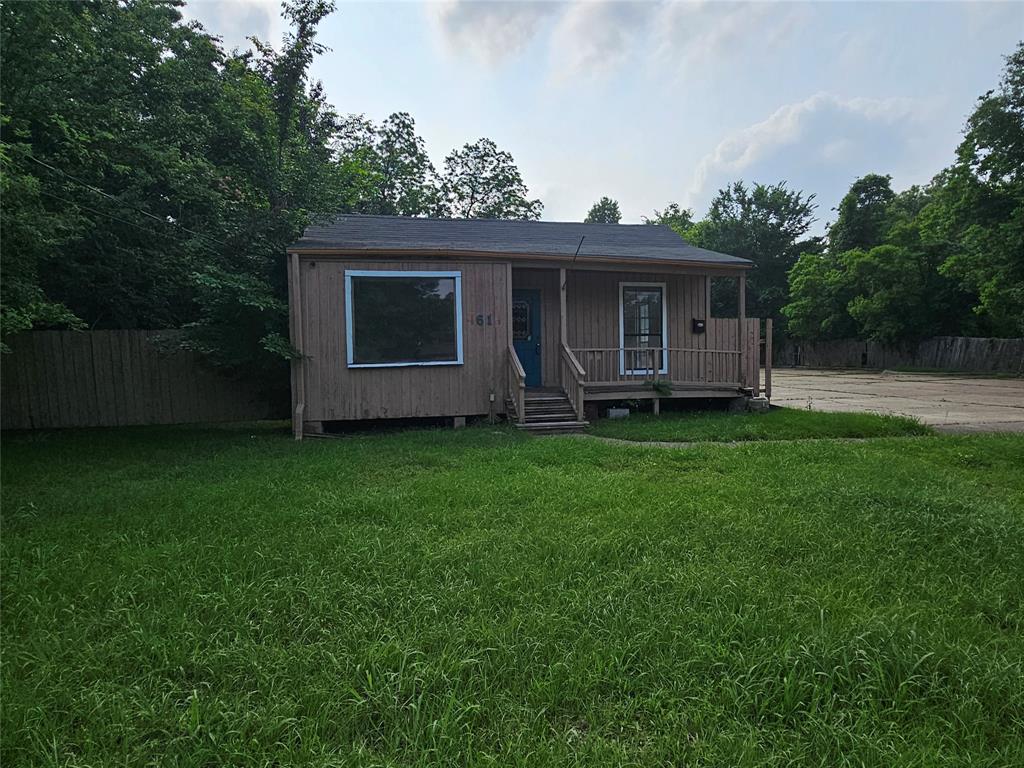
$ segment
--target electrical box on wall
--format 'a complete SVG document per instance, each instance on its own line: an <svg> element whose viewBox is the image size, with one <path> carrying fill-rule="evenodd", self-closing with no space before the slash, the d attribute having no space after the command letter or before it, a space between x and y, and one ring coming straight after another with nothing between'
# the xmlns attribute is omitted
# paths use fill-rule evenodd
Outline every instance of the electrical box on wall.
<svg viewBox="0 0 1024 768"><path fill-rule="evenodd" d="M693 318L692 321L692 332L695 334L701 334L705 332L705 322L703 319Z"/></svg>

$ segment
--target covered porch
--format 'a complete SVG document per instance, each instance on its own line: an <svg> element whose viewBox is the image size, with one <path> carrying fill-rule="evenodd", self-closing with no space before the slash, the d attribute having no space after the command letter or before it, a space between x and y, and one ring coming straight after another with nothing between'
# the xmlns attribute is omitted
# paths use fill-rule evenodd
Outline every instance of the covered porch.
<svg viewBox="0 0 1024 768"><path fill-rule="evenodd" d="M506 370L509 416L522 426L531 420L531 393L542 393L550 405L552 391L564 395L563 413L584 425L586 402L634 399L652 400L656 412L662 398L771 397L771 321L745 317L745 270L678 269L673 271L639 272L605 268L509 267L509 339ZM710 318L712 277L736 280L736 318Z"/></svg>

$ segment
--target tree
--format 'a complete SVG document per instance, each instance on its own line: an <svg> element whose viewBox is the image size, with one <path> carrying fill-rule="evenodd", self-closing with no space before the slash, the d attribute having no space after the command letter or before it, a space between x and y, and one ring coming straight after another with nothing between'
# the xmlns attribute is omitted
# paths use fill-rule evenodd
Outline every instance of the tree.
<svg viewBox="0 0 1024 768"><path fill-rule="evenodd" d="M682 209L676 202L670 202L666 208L662 211L655 210L653 217L643 217L643 222L647 224L668 226L682 236L694 225L693 214L690 209Z"/></svg>
<svg viewBox="0 0 1024 768"><path fill-rule="evenodd" d="M361 116L350 116L342 122L338 133L342 160L354 162L354 166L367 174L360 181L362 185L361 200L356 206L357 212L370 214L415 216L430 215L437 212L440 198L434 167L427 154L424 140L415 133L415 120L405 112L391 114L379 127Z"/></svg>
<svg viewBox="0 0 1024 768"><path fill-rule="evenodd" d="M806 253L801 255L789 272L789 302L780 310L786 321L786 330L789 336L801 339L814 340L851 337L857 333L857 327L847 308L851 297L843 263L840 259L819 253Z"/></svg>
<svg viewBox="0 0 1024 768"><path fill-rule="evenodd" d="M839 253L854 249L869 249L883 242L888 226L888 210L895 197L891 185L891 177L887 175L869 174L854 182L838 206L837 220L830 226L828 236L830 253Z"/></svg>
<svg viewBox="0 0 1024 768"><path fill-rule="evenodd" d="M827 338L848 335L891 342L938 334L1024 334L1024 42L1009 57L999 88L982 96L967 122L955 164L937 175L930 186L893 193L889 177L872 174L857 180L839 206L839 217L829 231L829 257L803 257L790 273L790 302L784 309L791 333L804 338Z"/></svg>
<svg viewBox="0 0 1024 768"><path fill-rule="evenodd" d="M543 207L541 200L528 200L528 190L510 153L499 150L492 140L484 138L454 151L445 158L441 190L446 212L454 218L520 219L539 220Z"/></svg>
<svg viewBox="0 0 1024 768"><path fill-rule="evenodd" d="M788 321L787 330L793 337L811 340L843 338L858 338L890 343L916 340L939 334L964 332L964 298L952 282L943 278L937 271L935 261L929 257L927 250L884 244L868 250L854 249L835 256L809 254L801 257L790 273L791 298L782 311Z"/></svg>
<svg viewBox="0 0 1024 768"><path fill-rule="evenodd" d="M941 267L941 271L978 297L973 311L990 322L994 332L1010 335L1024 335L1024 43L1020 43L1014 53L1009 56L999 87L981 97L965 128L964 138L958 148L956 163L941 176L942 184L936 205L937 211L929 226L933 236L957 243L956 250Z"/></svg>
<svg viewBox="0 0 1024 768"><path fill-rule="evenodd" d="M919 339L942 333L951 318L956 329L960 327L959 318L950 311L950 298L937 285L941 279L933 262L924 250L887 244L874 247L867 252L856 250L845 253L843 259L846 272L847 292L853 295L847 305L847 311L857 326L856 335L861 338L888 343Z"/></svg>
<svg viewBox="0 0 1024 768"><path fill-rule="evenodd" d="M934 211L934 188L913 187L893 197L883 214L887 226L880 236L884 242L869 249L857 248L824 256L802 257L790 272L790 301L782 311L789 321L788 330L794 336L807 339L820 339L854 337L890 343L914 340L937 334L962 332L970 326L967 297L954 282L940 274L939 267L950 253L950 243L932 237L925 225Z"/></svg>
<svg viewBox="0 0 1024 768"><path fill-rule="evenodd" d="M748 313L753 316L779 318L781 309L788 299L787 274L802 252L821 252L820 240L806 236L814 220L814 195L805 196L802 192L789 190L784 182L768 185L756 184L750 189L740 180L717 192L705 219L688 229L688 239L693 245L753 260L756 268L749 273L747 293ZM715 307L720 313L735 312L735 299L731 291L713 296Z"/></svg>
<svg viewBox="0 0 1024 768"><path fill-rule="evenodd" d="M618 224L621 218L621 214L618 202L605 196L593 205L584 220L584 223L593 223Z"/></svg>
<svg viewBox="0 0 1024 768"><path fill-rule="evenodd" d="M239 97L228 91L230 114L255 121L263 131L259 145L252 147L248 156L237 160L248 172L248 205L243 214L245 230L232 232L233 240L220 260L207 261L190 275L199 317L186 325L186 344L220 365L266 373L274 370L274 380L284 386L282 359L293 354L287 338L286 270L282 255L288 243L298 238L311 217L335 212L344 198L330 143L338 128L338 116L326 100L321 84L308 81L308 69L314 57L326 49L315 40L319 23L334 10L333 0L289 0L282 5L282 15L292 24L280 52L255 39L256 56L243 55L228 62L227 72L234 71L248 90Z"/></svg>
<svg viewBox="0 0 1024 768"><path fill-rule="evenodd" d="M284 247L299 235L310 218L351 204L350 180L358 177L355 167L336 161L333 143L338 121L320 86L307 80L308 65L322 48L315 42L316 26L333 6L321 0L285 3L283 12L293 28L281 53L256 40L256 52L229 56L197 23L183 24L175 5L157 0L97 0L87 3L13 3L0 6L2 113L0 155L3 196L3 331L56 324L111 328L186 328L185 344L206 354L212 362L246 368L263 380L285 383L286 332Z"/></svg>
<svg viewBox="0 0 1024 768"><path fill-rule="evenodd" d="M203 153L209 124L194 118L209 106L211 90L215 90L220 53L203 34L176 24L179 18L174 7L146 1L122 6L114 2L76 3L8 3L0 7L3 58L2 77L3 232L3 333L34 325L86 325L94 327L168 327L184 317L189 267L204 242L185 230L205 225L219 206L209 206L215 181ZM193 182L182 203L178 194L186 179Z"/></svg>

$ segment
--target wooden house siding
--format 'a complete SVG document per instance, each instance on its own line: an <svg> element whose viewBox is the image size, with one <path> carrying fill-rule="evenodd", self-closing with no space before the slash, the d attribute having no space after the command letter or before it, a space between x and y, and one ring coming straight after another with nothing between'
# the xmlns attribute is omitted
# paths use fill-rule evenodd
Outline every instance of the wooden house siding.
<svg viewBox="0 0 1024 768"><path fill-rule="evenodd" d="M619 347L619 304L621 283L649 282L666 284L669 347L694 347L703 342L705 336L692 334L691 318L706 319L705 276L641 272L568 271L567 275L568 333L570 347Z"/></svg>
<svg viewBox="0 0 1024 768"><path fill-rule="evenodd" d="M442 260L402 261L376 260L348 260L320 256L297 258L299 295L291 294L298 305L298 319L293 315L293 340L303 354L301 381L304 421L321 421L487 414L492 406L489 395L495 393L494 410L500 413L505 397L505 359L508 342L508 272L507 263ZM455 365L349 368L347 363L344 271L350 270L461 271L464 364ZM294 326L297 322L302 324L298 334Z"/></svg>
<svg viewBox="0 0 1024 768"><path fill-rule="evenodd" d="M296 434L322 431L324 422L371 419L468 416L504 413L509 394L522 395L511 373L519 363L512 351L510 298L516 289L536 290L540 295L541 384L577 395L581 412L583 400L652 396L647 365L632 365L633 370L620 370L620 299L622 283L664 284L669 369L652 377L670 382L676 397L735 396L756 377L757 334L746 327L759 321L733 318L709 318L710 276L721 271L696 267L619 271L603 265L570 265L557 269L530 262L487 260L475 257L433 258L294 253L290 255L289 278L292 342L303 354L293 365L293 409ZM459 272L461 276L462 363L381 367L350 367L347 361L345 271ZM693 320L704 321L706 332L694 333ZM583 369L577 379L572 372L574 356ZM740 327L747 329L741 342Z"/></svg>
<svg viewBox="0 0 1024 768"><path fill-rule="evenodd" d="M708 321L709 278L705 275L647 272L615 272L574 270L567 272L567 306L568 344L574 350L601 349L616 349L620 346L619 327L620 284L625 283L664 283L668 319L668 347L672 349L736 349L737 339L719 338L719 334L693 333L692 319ZM619 358L616 352L577 354L589 381L607 381L616 378ZM676 381L701 380L695 377L699 369L706 369L705 356L695 353L670 353L668 374L662 376Z"/></svg>
<svg viewBox="0 0 1024 768"><path fill-rule="evenodd" d="M707 331L702 334L692 333L693 318L707 321L709 278L705 275L672 273L581 270L567 270L567 321L568 343L571 349L610 349L619 347L619 300L621 283L648 282L665 284L668 321L668 346L673 349L738 349L735 327L729 336L727 323L706 323ZM513 289L535 289L541 294L542 382L544 386L559 386L559 272L555 269L518 268L513 265ZM670 354L669 378L676 380L706 380L711 372L707 370L707 360L698 353ZM614 378L612 368L618 366L618 353L590 354L580 360L590 381L606 381ZM715 376L727 376L728 361L718 360L713 363ZM739 381L737 370L728 381ZM697 368L701 368L701 376L697 378Z"/></svg>

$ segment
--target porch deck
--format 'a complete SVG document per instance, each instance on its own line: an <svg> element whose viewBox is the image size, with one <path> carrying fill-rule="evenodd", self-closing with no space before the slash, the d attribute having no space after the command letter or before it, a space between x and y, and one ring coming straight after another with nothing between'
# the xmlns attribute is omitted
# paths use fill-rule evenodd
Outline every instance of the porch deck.
<svg viewBox="0 0 1024 768"><path fill-rule="evenodd" d="M745 278L737 274L737 318L711 318L710 273L680 274L604 272L560 269L512 269L507 360L508 412L520 425L526 420L527 371L533 369L533 382L560 389L579 422L583 422L585 402L640 399L656 401L678 398L734 398L740 396L771 396L771 321L745 317ZM664 303L663 320L640 347L624 346L622 285L654 286ZM513 333L512 307L517 289L521 297L530 292L540 295L539 307L529 306L525 296L520 303L521 331ZM544 319L538 326L525 321L536 322L535 311ZM529 357L519 359L517 343ZM542 381L538 382L537 367L543 371ZM654 346L660 339L666 346Z"/></svg>
<svg viewBox="0 0 1024 768"><path fill-rule="evenodd" d="M512 345L508 347L508 370L509 404L517 421L523 422L526 411L526 392L562 392L582 422L586 401L639 400L657 400L680 398L729 398L741 396L771 397L771 357L772 319L762 321L758 318L743 318L747 333L739 334L740 321L736 319L713 319L709 321L715 332L708 337L707 344L725 344L726 339L735 339L739 348L676 348L664 349L590 348L572 349L566 344L561 344L560 387L527 388L523 369Z"/></svg>

